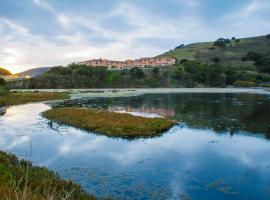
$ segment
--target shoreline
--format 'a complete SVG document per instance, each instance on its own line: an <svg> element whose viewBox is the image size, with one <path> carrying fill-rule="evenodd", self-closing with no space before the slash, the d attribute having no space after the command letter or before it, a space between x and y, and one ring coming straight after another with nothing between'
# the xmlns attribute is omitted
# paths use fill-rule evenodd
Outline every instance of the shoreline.
<svg viewBox="0 0 270 200"><path fill-rule="evenodd" d="M102 89L98 88L92 88L90 89L27 89L11 90L14 91L26 91L31 92L35 91L42 92L67 92L70 94L71 98L72 99L92 97L120 97L137 96L145 94L153 94L164 93L162 94L171 93L240 93L261 94L265 94L270 95L270 89L268 88L106 88Z"/></svg>

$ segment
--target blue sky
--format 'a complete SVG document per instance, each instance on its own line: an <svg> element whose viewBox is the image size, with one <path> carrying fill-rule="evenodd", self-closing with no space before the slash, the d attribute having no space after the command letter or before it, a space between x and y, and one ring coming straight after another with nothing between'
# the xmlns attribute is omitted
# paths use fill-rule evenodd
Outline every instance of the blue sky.
<svg viewBox="0 0 270 200"><path fill-rule="evenodd" d="M248 37L270 33L270 0L75 0L0 0L0 66L6 67L12 71L16 72L35 67L63 65L73 62L96 58L104 58L122 60L141 57L158 55L178 45L203 41L210 41L220 37Z"/></svg>

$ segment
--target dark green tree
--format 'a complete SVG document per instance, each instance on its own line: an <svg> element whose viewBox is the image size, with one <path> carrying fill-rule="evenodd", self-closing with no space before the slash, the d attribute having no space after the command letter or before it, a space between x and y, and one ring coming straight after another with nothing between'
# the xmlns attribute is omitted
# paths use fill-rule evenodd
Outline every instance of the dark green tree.
<svg viewBox="0 0 270 200"><path fill-rule="evenodd" d="M141 68L136 67L131 69L130 70L130 74L132 78L135 78L140 79L144 77L144 73Z"/></svg>

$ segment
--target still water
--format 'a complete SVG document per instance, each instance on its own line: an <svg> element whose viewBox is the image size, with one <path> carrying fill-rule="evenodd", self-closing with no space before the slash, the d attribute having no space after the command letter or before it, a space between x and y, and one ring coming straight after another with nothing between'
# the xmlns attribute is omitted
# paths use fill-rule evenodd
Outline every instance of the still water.
<svg viewBox="0 0 270 200"><path fill-rule="evenodd" d="M147 94L133 97L101 98L70 100L60 103L47 104L39 103L10 107L4 116L0 117L0 149L16 154L21 158L32 160L34 164L44 166L56 171L61 177L75 181L88 191L100 197L115 197L119 199L168 199L219 200L232 199L239 200L270 199L270 97L266 95L243 94L186 94ZM156 114L174 119L180 123L158 138L129 140L112 138L91 133L66 126L62 126L52 123L41 117L40 113L50 108L51 105L58 106L93 107L116 111Z"/></svg>

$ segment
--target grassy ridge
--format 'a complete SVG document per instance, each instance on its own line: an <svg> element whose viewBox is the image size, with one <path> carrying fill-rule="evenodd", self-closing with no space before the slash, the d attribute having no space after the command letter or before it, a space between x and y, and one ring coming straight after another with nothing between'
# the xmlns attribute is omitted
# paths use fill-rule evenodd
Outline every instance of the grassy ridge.
<svg viewBox="0 0 270 200"><path fill-rule="evenodd" d="M229 44L224 48L220 48L213 45L213 42L204 42L191 44L178 48L169 51L163 54L163 55L167 56L171 56L176 58L180 60L184 59L195 60L202 63L213 63L213 58L218 58L221 65L237 67L244 67L247 69L254 69L255 67L254 62L246 61L242 61L242 57L246 55L249 51L253 51L257 53L270 53L270 40L265 36L260 36L258 37L254 37L235 40L231 40Z"/></svg>
<svg viewBox="0 0 270 200"><path fill-rule="evenodd" d="M93 196L88 194L80 188L80 186L69 181L61 180L58 175L51 171L45 168L32 166L31 162L22 160L23 161L19 161L14 155L9 155L3 152L0 152L0 200L46 200L50 199L57 200L64 200L62 199L71 200L93 200L97 199Z"/></svg>
<svg viewBox="0 0 270 200"><path fill-rule="evenodd" d="M17 105L32 102L37 102L51 100L55 100L68 99L69 97L70 96L66 93L47 92L8 92L8 93L2 96L0 96L0 106L6 106Z"/></svg>
<svg viewBox="0 0 270 200"><path fill-rule="evenodd" d="M69 125L82 129L88 130L99 133L109 136L118 137L128 138L145 137L149 137L158 135L172 127L174 124L174 122L168 119L160 118L148 118L133 116L129 114L117 113L106 111L100 111L92 109L68 108L54 108L43 113L43 116L51 120L61 123Z"/></svg>

